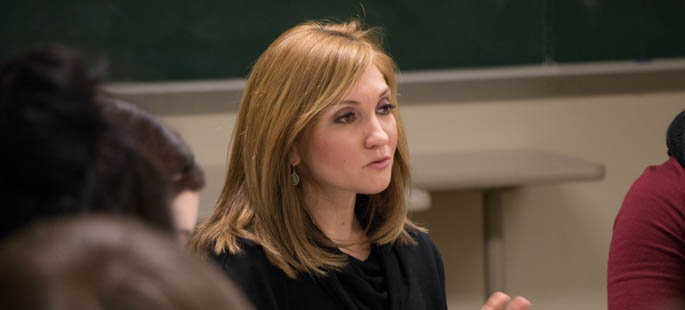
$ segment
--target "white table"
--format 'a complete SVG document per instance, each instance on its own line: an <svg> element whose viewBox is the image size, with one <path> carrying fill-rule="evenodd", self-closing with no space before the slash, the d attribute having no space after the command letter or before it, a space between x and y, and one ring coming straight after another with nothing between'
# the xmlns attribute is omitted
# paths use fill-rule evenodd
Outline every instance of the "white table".
<svg viewBox="0 0 685 310"><path fill-rule="evenodd" d="M476 189L484 191L485 269L486 296L495 291L504 290L504 268L502 228L502 207L496 194L499 189L533 185L575 181L601 180L605 172L603 165L548 152L521 150L495 150L476 152L421 154L413 155L411 159L412 169L412 187L422 190L431 191L462 189Z"/></svg>

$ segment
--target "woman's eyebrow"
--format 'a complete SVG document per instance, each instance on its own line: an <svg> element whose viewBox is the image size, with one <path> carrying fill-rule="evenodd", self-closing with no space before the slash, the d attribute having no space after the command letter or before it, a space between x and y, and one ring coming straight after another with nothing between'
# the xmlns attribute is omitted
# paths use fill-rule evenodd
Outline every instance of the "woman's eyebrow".
<svg viewBox="0 0 685 310"><path fill-rule="evenodd" d="M340 104L344 104L359 105L360 103L359 101L348 99L350 100L344 100L340 102ZM381 98L389 94L390 90L390 89L386 87L384 91L379 95L379 98Z"/></svg>
<svg viewBox="0 0 685 310"><path fill-rule="evenodd" d="M389 95L390 90L387 86L384 91L379 95L379 99L380 98L387 95L388 93Z"/></svg>
<svg viewBox="0 0 685 310"><path fill-rule="evenodd" d="M359 105L360 103L359 101L353 100L344 100L339 103L341 104L346 104Z"/></svg>

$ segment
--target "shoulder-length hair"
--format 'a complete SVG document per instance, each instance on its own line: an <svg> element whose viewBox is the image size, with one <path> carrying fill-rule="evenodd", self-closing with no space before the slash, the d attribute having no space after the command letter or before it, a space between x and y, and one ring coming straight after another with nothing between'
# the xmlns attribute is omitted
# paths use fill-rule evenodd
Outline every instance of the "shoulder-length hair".
<svg viewBox="0 0 685 310"><path fill-rule="evenodd" d="M295 144L312 128L322 111L339 103L346 92L358 79L369 65L375 65L383 75L391 91L391 103L397 104L396 64L382 49L380 35L373 29L364 29L359 21L353 20L345 23L307 22L290 29L277 38L257 60L248 78L234 129L225 184L211 216L197 228L192 243L195 250L201 253L209 251L220 254L226 251L235 254L241 251L239 238L247 239L262 246L270 262L294 279L300 273L323 276L328 270L342 268L346 262L345 256L329 249L340 245L327 238L315 224L304 204L303 186L292 186L290 182L291 169L287 157ZM408 219L404 193L410 177L409 158L405 132L398 111L393 110L397 125L398 139L389 186L380 193L369 196L368 205L355 210L371 243L379 245L415 242L408 233L408 229L421 229Z"/></svg>

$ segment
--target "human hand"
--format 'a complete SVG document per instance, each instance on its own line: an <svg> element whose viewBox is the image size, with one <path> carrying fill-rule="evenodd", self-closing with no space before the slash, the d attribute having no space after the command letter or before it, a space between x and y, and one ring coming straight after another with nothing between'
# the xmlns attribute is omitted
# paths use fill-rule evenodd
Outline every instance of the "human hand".
<svg viewBox="0 0 685 310"><path fill-rule="evenodd" d="M501 292L495 292L490 296L486 302L481 308L481 310L531 310L531 303L526 299L520 296L516 297L512 300L508 295Z"/></svg>

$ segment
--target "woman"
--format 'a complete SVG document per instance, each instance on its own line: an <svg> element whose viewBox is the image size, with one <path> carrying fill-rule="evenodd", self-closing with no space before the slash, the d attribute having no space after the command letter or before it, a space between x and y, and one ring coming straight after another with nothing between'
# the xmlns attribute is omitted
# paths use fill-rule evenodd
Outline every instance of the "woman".
<svg viewBox="0 0 685 310"><path fill-rule="evenodd" d="M376 31L363 29L358 21L341 24L309 22L294 27L277 38L258 59L248 79L235 127L226 183L211 217L197 229L193 239L195 250L210 254L245 291L259 309L446 309L443 265L440 255L423 228L418 227L407 218L403 193L409 181L408 151L405 133L397 109L397 91L394 62L380 47Z"/></svg>

